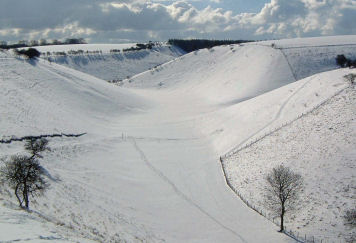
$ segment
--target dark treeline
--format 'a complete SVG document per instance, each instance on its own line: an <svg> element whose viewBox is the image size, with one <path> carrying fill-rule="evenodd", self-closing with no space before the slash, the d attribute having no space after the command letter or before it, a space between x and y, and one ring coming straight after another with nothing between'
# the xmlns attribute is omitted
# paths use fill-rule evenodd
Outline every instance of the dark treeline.
<svg viewBox="0 0 356 243"><path fill-rule="evenodd" d="M10 49L28 47L38 46L55 45L59 45L78 44L87 44L87 43L84 38L68 38L63 41L57 40L55 39L51 41L48 41L44 39L39 40L33 40L29 41L25 40L18 41L17 43L13 44L9 44L4 41L0 41L0 49Z"/></svg>
<svg viewBox="0 0 356 243"><path fill-rule="evenodd" d="M338 66L343 67L356 68L356 59L353 60L345 57L345 55L341 54L343 55L337 55L336 60L337 65L340 65Z"/></svg>
<svg viewBox="0 0 356 243"><path fill-rule="evenodd" d="M22 55L27 57L28 58L32 59L33 58L39 57L41 54L37 49L33 48L28 48L27 50L23 49L21 50L15 49L15 53L18 55Z"/></svg>
<svg viewBox="0 0 356 243"><path fill-rule="evenodd" d="M157 43L154 43L150 41L149 43L145 44L140 43L136 44L136 46L135 47L131 47L129 48L123 49L123 52L132 51L137 51L147 49L152 49L155 45L156 47Z"/></svg>
<svg viewBox="0 0 356 243"><path fill-rule="evenodd" d="M211 47L222 45L237 44L249 42L253 42L250 40L217 40L197 39L169 39L168 44L177 46L187 52L190 52L206 48L213 48Z"/></svg>

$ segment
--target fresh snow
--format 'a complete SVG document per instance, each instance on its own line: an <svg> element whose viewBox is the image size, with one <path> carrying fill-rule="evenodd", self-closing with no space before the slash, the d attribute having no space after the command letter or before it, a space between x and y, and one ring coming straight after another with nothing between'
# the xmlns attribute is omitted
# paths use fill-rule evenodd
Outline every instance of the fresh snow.
<svg viewBox="0 0 356 243"><path fill-rule="evenodd" d="M355 167L356 125L356 93L354 87L343 90L320 107L308 114L256 142L244 149L225 158L224 163L228 180L239 193L244 198L252 205L274 217L264 204L265 186L265 175L275 166L282 164L291 168L302 175L305 183L305 189L301 195L300 209L288 217L286 225L287 229L297 232L304 238L305 234L316 239L331 242L341 242L353 235L355 236L356 232L344 224L344 217L345 211L354 208L356 188L354 187L356 175Z"/></svg>
<svg viewBox="0 0 356 243"><path fill-rule="evenodd" d="M5 202L0 202L0 242L27 242L34 243L41 242L39 243L50 242L95 242L85 238L79 237L72 233L71 234L65 229L57 225L54 229L54 224L49 223L49 219L45 219L39 214L35 212L28 213L28 212L19 209L18 206L11 203Z"/></svg>
<svg viewBox="0 0 356 243"><path fill-rule="evenodd" d="M46 194L31 204L34 210L50 221L48 230L68 240L73 233L79 237L102 242L120 242L293 242L291 238L277 232L278 227L246 206L226 185L219 158L225 155L230 159L244 151L240 149L257 139L311 111L316 107L328 106L327 101L339 93L345 92L349 84L342 77L351 70L343 69L318 74L318 65L310 73L317 74L295 82L299 78L295 71L311 65L271 45L251 44L216 47L198 51L176 58L153 69L124 80L122 88L76 70L45 60L31 61L15 58L8 53L0 53L0 115L0 138L57 133L88 133L80 138L50 138L51 151L45 154L42 164L48 172L51 187ZM21 142L0 145L1 154L5 156L23 151ZM5 188L1 197L8 201L17 202ZM245 157L251 167L251 175L261 167ZM323 222L307 231L315 235L319 234L316 229L324 227ZM354 37L344 36L336 41L353 43ZM37 222L33 227L40 232L49 232ZM348 47L341 45L333 51L343 53ZM287 44L297 46L301 41L297 39ZM309 188L323 188L317 184L309 183ZM333 38L325 37L324 43L333 43ZM354 165L354 157L350 154L350 163ZM310 147L318 147L317 143L310 142ZM289 224L298 228L299 221ZM252 188L253 193L260 194L257 188ZM235 174L236 169L233 165L230 172ZM317 175L326 178L321 170ZM303 163L306 171L309 163ZM341 173L338 179L342 179L345 174ZM329 234L322 234L326 240ZM328 59L336 58L329 54ZM315 56L315 62L321 59Z"/></svg>
<svg viewBox="0 0 356 243"><path fill-rule="evenodd" d="M271 40L258 42L257 43L270 45L273 43L279 47L286 47L284 48L293 47L300 47L307 46L311 47L312 46L316 47L321 46L337 46L341 47L345 45L355 45L356 43L356 36L354 35L341 35L337 36L317 37L299 38L289 39ZM255 43L250 43L253 44Z"/></svg>
<svg viewBox="0 0 356 243"><path fill-rule="evenodd" d="M159 43L158 44L151 49L147 49L136 51L130 51L122 52L123 49L137 46L134 44L89 44L67 45L45 46L36 47L40 52L49 53L64 51L63 52L83 50L85 53L75 55L71 54L67 54L66 56L56 55L43 55L40 57L50 61L94 76L107 81L119 81L148 70L152 70L161 64L166 63L186 53L177 47ZM122 51L121 52L111 53L109 52L113 49ZM88 51L101 51L101 53L86 53Z"/></svg>
<svg viewBox="0 0 356 243"><path fill-rule="evenodd" d="M82 50L85 52L88 51L100 51L104 54L109 54L111 49L112 50L114 49L118 50L122 50L128 48L135 47L137 43L127 43L123 44L78 44L58 45L57 45L35 46L36 49L41 52L67 52L73 50L75 51Z"/></svg>

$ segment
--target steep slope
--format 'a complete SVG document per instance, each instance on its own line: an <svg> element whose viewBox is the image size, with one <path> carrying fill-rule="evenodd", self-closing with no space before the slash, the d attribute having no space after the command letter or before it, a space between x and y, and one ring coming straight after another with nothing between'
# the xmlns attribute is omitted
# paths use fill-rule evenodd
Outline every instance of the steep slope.
<svg viewBox="0 0 356 243"><path fill-rule="evenodd" d="M247 46L241 47L236 45L228 46L215 47L209 50L205 49L188 54L176 60L160 66L155 70L143 73L124 81L124 87L131 87L157 89L163 89L167 92L174 92L201 98L205 102L215 105L231 105L256 96L265 92L295 81L286 61L281 52L265 46ZM278 68L271 72L271 66Z"/></svg>
<svg viewBox="0 0 356 243"><path fill-rule="evenodd" d="M327 62L320 62L320 55L303 57L306 51L305 49L293 49L293 55L298 55L298 59L287 55L280 49L272 48L270 42L263 42L217 47L209 50L205 49L183 56L178 59L160 66L156 70L142 73L124 81L124 87L134 88L135 92L155 100L157 104L167 108L169 104L162 104L163 100L178 107L170 111L170 116L160 118L168 122L180 120L190 124L197 131L210 138L217 152L222 154L245 143L252 137L273 128L273 124L277 126L328 97L339 89L334 82L321 82L328 74L314 78L305 79L302 83L296 83L284 89L283 94L272 93L264 98L258 96L264 93L294 82L307 73L312 74L331 69L336 69L334 53L348 53L356 56L356 51L349 48L356 41L354 36L345 36L338 38L321 38L284 40L276 41L276 45L286 48L293 47L307 46L315 53L320 52L327 57ZM292 97L298 97L299 92L305 94L305 101L300 100L299 103L293 103ZM319 49L321 45L327 46L334 45L334 50L331 54L328 49ZM321 83L319 87L314 86L315 90L310 88L312 80ZM296 70L309 70L302 75L296 74ZM205 115L196 117L197 111ZM341 74L331 74L335 78ZM294 105L291 110L287 105ZM333 62L332 66L328 65Z"/></svg>
<svg viewBox="0 0 356 243"><path fill-rule="evenodd" d="M65 52L67 53L72 50L76 51L81 50L85 53L81 54L68 54L64 56L60 55L41 55L42 58L61 65L83 72L87 73L101 79L108 81L118 81L153 68L156 66L172 60L186 53L177 47L161 44L150 49L135 51L129 51L123 52L122 50L126 48L135 47L135 44L84 44L82 45L69 45L49 46L35 47L40 51L46 53L61 52ZM111 53L110 50L120 50L120 52ZM96 51L101 53L92 53Z"/></svg>
<svg viewBox="0 0 356 243"><path fill-rule="evenodd" d="M250 43L253 45L258 45L269 46L281 51L288 62L294 75L297 80L322 72L333 70L338 68L335 60L336 56L342 54L351 59L356 59L356 54L355 50L356 44L356 35L349 35L347 36L314 37L311 38L287 39L268 41L264 41L256 43Z"/></svg>
<svg viewBox="0 0 356 243"><path fill-rule="evenodd" d="M315 110L277 131L272 133L253 144L227 157L224 161L228 179L237 191L254 206L272 216L272 212L268 211L264 203L264 190L266 173L276 165L283 164L291 168L302 175L305 183L305 188L301 196L302 201L297 212L289 216L286 224L288 229L297 232L302 236L307 235L310 241L313 237L319 241L336 242L348 240L352 243L356 236L355 229L345 225L344 220L345 211L354 208L356 190L355 186L356 171L355 173L356 157L355 151L356 143L356 93L354 87L348 87Z"/></svg>
<svg viewBox="0 0 356 243"><path fill-rule="evenodd" d="M56 133L60 132L69 133L78 133L88 130L90 127L99 125L104 127L106 122L111 118L120 116L126 113L134 112L147 107L148 103L140 98L131 94L129 91L121 89L113 89L111 85L91 76L54 64L50 64L45 61L28 61L9 57L1 59L0 67L2 71L0 87L0 94L2 98L0 109L2 116L0 121L1 133L0 137L13 136L35 135L41 133ZM88 122L83 123L84 119Z"/></svg>
<svg viewBox="0 0 356 243"><path fill-rule="evenodd" d="M216 156L208 141L184 122L166 124L160 117L169 116L171 110L177 109L181 105L162 100L166 107L161 106L148 96L108 84L90 76L55 64L49 64L45 61L31 62L6 56L1 59L1 69L5 75L1 77L1 89L5 93L1 96L1 112L6 119L1 119L2 137L21 136L25 135L67 131L73 132L78 131L88 134L79 138L55 138L50 140L51 151L44 155L43 165L48 172L51 187L44 196L32 202L31 207L51 222L47 226L53 231L62 230L70 235L75 233L85 238L102 242L115 242L119 241L176 242L288 242L287 237L277 233L274 225L250 210L232 194L225 184ZM9 144L1 144L0 149L3 156L23 152L23 143L17 142ZM9 189L4 188L2 195L5 199L16 203ZM25 233L20 228L18 234Z"/></svg>
<svg viewBox="0 0 356 243"><path fill-rule="evenodd" d="M4 55L0 62L5 74L1 79L3 93L0 97L2 106L0 112L10 119L0 120L1 128L7 132L3 136L35 134L54 131L87 132L84 137L51 139L52 152L47 153L42 163L49 173L52 186L50 190L33 204L33 208L55 222L86 238L103 242L127 241L132 242L292 242L290 238L276 232L278 227L250 209L226 186L218 156L225 154L230 155L252 141L311 110L348 86L342 77L350 70L338 70L317 75L295 82L293 70L281 50L266 46L248 44L243 46L226 46L191 53L151 70L124 81L124 88L108 84L91 76L44 60L31 63ZM22 151L22 143L18 142L10 145L0 145L1 154L8 155ZM14 200L7 195L7 200Z"/></svg>

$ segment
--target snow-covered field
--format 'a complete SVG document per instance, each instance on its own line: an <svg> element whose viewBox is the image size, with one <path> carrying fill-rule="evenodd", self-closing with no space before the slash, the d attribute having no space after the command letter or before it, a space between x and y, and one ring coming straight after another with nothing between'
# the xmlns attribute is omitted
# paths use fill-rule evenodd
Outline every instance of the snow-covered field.
<svg viewBox="0 0 356 243"><path fill-rule="evenodd" d="M65 45L45 46L35 47L41 52L65 52L83 50L85 54L79 54L75 55L69 54L65 56L57 55L43 55L40 57L53 62L86 73L107 81L119 81L148 70L153 69L161 64L166 63L186 53L177 47L162 44L158 44L151 49L147 49L138 51L130 51L122 52L123 49L137 46L134 44L79 44L77 45ZM120 50L121 52L110 53L110 50ZM97 51L101 51L101 53L86 53L87 51L92 52Z"/></svg>
<svg viewBox="0 0 356 243"><path fill-rule="evenodd" d="M73 69L73 64L66 66L50 63L46 60L30 61L12 57L9 53L0 53L0 138L16 136L62 133L88 133L80 138L50 138L52 150L45 155L42 165L48 170L51 186L46 194L31 204L34 210L50 221L45 228L37 218L23 217L37 222L33 227L44 236L72 241L74 236L101 242L294 242L290 238L277 232L278 227L246 206L226 185L218 156L231 155L230 175L238 175L233 159L242 152L234 153L240 147L323 103L338 92L344 95L353 93L345 90L348 85L342 77L351 71L347 69L327 72L295 82L295 70L302 70L312 62L305 63L302 58L289 58L287 52L259 44L223 46L188 54L153 69L126 79L121 87L81 72ZM288 224L296 227L305 224L304 228L317 236L319 228L325 229L328 218L315 223L312 219L313 210L309 209L296 222ZM3 156L21 152L23 143L18 142L9 144L0 144L0 151ZM4 187L1 196L4 202L0 209L0 213L11 214L8 201L17 202ZM244 175L251 179L261 167L245 156L252 172L246 171ZM309 140L310 157L317 156L319 144ZM302 163L303 170L318 168L318 164ZM307 186L316 190L323 187L312 180ZM326 179L324 171L313 169L313 174ZM341 44L334 52L353 51ZM345 42L354 43L355 36L340 38ZM334 132L335 140L341 139L347 128L340 133ZM347 109L354 111L351 98L345 98L350 103ZM325 37L322 43L333 43L334 39ZM332 100L320 108L331 109ZM7 235L6 241L23 238ZM140 65L138 59L126 67ZM354 166L355 162L351 152L349 163ZM19 229L19 235L26 235L26 229ZM331 239L330 234L324 233L322 239ZM301 133L300 144L308 137ZM297 45L300 40L293 40L288 45ZM311 72L318 73L317 63ZM107 68L103 73L116 74ZM258 188L247 189L259 194ZM296 122L312 117L312 113ZM342 179L345 174L341 173L336 179ZM316 56L314 60L319 64L320 57ZM356 199L352 198L347 203L352 203ZM338 223L336 229L343 230ZM328 59L336 58L329 54ZM347 173L353 173L352 167Z"/></svg>
<svg viewBox="0 0 356 243"><path fill-rule="evenodd" d="M57 45L37 46L35 47L38 51L43 52L67 52L73 50L75 51L82 50L85 52L88 51L100 51L104 54L109 54L111 50L115 49L116 50L121 50L128 48L135 47L137 43L129 43L125 44L84 44L64 45Z"/></svg>

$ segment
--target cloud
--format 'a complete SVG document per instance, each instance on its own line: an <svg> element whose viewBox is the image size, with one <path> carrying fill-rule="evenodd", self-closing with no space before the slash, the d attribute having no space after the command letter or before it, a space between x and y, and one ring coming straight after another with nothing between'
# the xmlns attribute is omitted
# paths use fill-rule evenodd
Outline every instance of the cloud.
<svg viewBox="0 0 356 243"><path fill-rule="evenodd" d="M178 37L248 39L253 39L342 34L356 34L355 21L356 23L356 0L272 0L268 3L257 13L242 13L235 15L229 10L208 6L203 9L196 9L191 1L185 0L172 1L162 0L65 0L58 1L52 0L1 0L0 5L0 39L6 39L10 40L47 38L84 37L94 42L115 42L123 40L144 41L152 39L165 40L171 37ZM209 2L219 3L221 0L210 0Z"/></svg>
<svg viewBox="0 0 356 243"><path fill-rule="evenodd" d="M355 29L351 27L350 21L355 23L356 19L356 1L350 0L298 0L294 1L272 0L271 3L265 5L261 12L252 17L250 21L253 26L259 26L258 31L255 33L260 35L267 34L278 36L286 36L290 37L297 36L320 35L347 34L356 34Z"/></svg>

